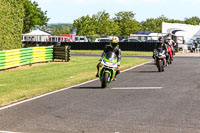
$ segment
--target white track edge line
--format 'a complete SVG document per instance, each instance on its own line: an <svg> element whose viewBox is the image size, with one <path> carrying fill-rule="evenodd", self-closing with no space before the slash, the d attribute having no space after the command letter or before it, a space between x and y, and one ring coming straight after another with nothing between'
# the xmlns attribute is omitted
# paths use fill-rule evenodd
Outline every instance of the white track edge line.
<svg viewBox="0 0 200 133"><path fill-rule="evenodd" d="M114 90L159 90L163 88L164 87L115 87L110 89Z"/></svg>
<svg viewBox="0 0 200 133"><path fill-rule="evenodd" d="M4 131L0 131L0 133L19 133L21 132L16 132Z"/></svg>
<svg viewBox="0 0 200 133"><path fill-rule="evenodd" d="M49 95L64 91L69 89L83 85L88 83L93 82L99 79L100 78L98 78L82 83L72 86L58 90L51 92L38 96L25 100L15 103L5 106L0 108L0 111L13 107L18 105L24 103L38 99ZM139 65L137 65L128 69L122 71L122 73L125 72L129 71L136 68L143 66L143 65L151 63L153 61L148 61L150 62L143 63Z"/></svg>

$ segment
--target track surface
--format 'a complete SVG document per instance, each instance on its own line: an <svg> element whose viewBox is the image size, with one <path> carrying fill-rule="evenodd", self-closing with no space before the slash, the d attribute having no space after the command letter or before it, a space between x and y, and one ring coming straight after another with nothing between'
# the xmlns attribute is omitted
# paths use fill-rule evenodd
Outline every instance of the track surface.
<svg viewBox="0 0 200 133"><path fill-rule="evenodd" d="M120 74L115 82L111 83L106 89L101 89L99 80L87 84L50 95L0 111L0 131L9 131L27 133L199 133L200 131L200 62L200 58L175 58L174 63L166 68L165 72L161 73L157 72L157 68L151 63L129 71ZM156 87L161 87L160 89L156 89Z"/></svg>

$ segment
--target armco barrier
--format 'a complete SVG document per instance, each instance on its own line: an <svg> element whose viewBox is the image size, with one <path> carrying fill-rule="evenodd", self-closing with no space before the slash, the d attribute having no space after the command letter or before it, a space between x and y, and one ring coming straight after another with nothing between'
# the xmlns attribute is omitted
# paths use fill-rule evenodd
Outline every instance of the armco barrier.
<svg viewBox="0 0 200 133"><path fill-rule="evenodd" d="M52 61L53 59L53 46L49 46L47 47L42 47L26 48L18 49L14 50L0 51L0 70L1 70L5 69L19 66L29 64L40 62Z"/></svg>
<svg viewBox="0 0 200 133"><path fill-rule="evenodd" d="M36 45L39 46L47 46L52 45L56 46L59 45L63 46L67 45L71 45L71 49L74 50L102 50L106 47L104 46L109 44L110 43L102 42L60 42L62 43L54 42L32 42L24 41L23 43L24 47L35 47ZM120 42L119 45L123 52L124 51L153 51L155 44L154 42Z"/></svg>

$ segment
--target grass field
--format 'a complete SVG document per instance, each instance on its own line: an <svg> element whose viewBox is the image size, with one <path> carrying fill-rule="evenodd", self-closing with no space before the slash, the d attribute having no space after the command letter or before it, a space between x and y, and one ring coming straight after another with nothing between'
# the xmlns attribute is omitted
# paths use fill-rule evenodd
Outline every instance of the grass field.
<svg viewBox="0 0 200 133"><path fill-rule="evenodd" d="M101 55L103 51L104 50L71 50L71 54L94 54ZM151 55L154 53L150 52L136 51L122 51L122 55Z"/></svg>
<svg viewBox="0 0 200 133"><path fill-rule="evenodd" d="M95 78L96 70L96 66L98 62L99 58L100 57L73 57L70 62L53 62L45 64L34 65L31 67L26 67L22 69L11 71L0 71L0 106L3 106L11 103L14 102L46 93L52 91L67 87L86 81L90 80ZM149 61L149 59L129 58L122 58L121 65L120 69L123 70L142 63Z"/></svg>

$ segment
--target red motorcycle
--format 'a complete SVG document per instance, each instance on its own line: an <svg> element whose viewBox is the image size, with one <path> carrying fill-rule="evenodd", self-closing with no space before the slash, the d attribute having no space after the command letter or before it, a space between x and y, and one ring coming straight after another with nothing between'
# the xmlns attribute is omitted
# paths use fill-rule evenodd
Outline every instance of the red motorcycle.
<svg viewBox="0 0 200 133"><path fill-rule="evenodd" d="M168 63L171 64L172 64L174 53L175 55L174 47L172 45L171 48L168 44L168 50L169 56Z"/></svg>

